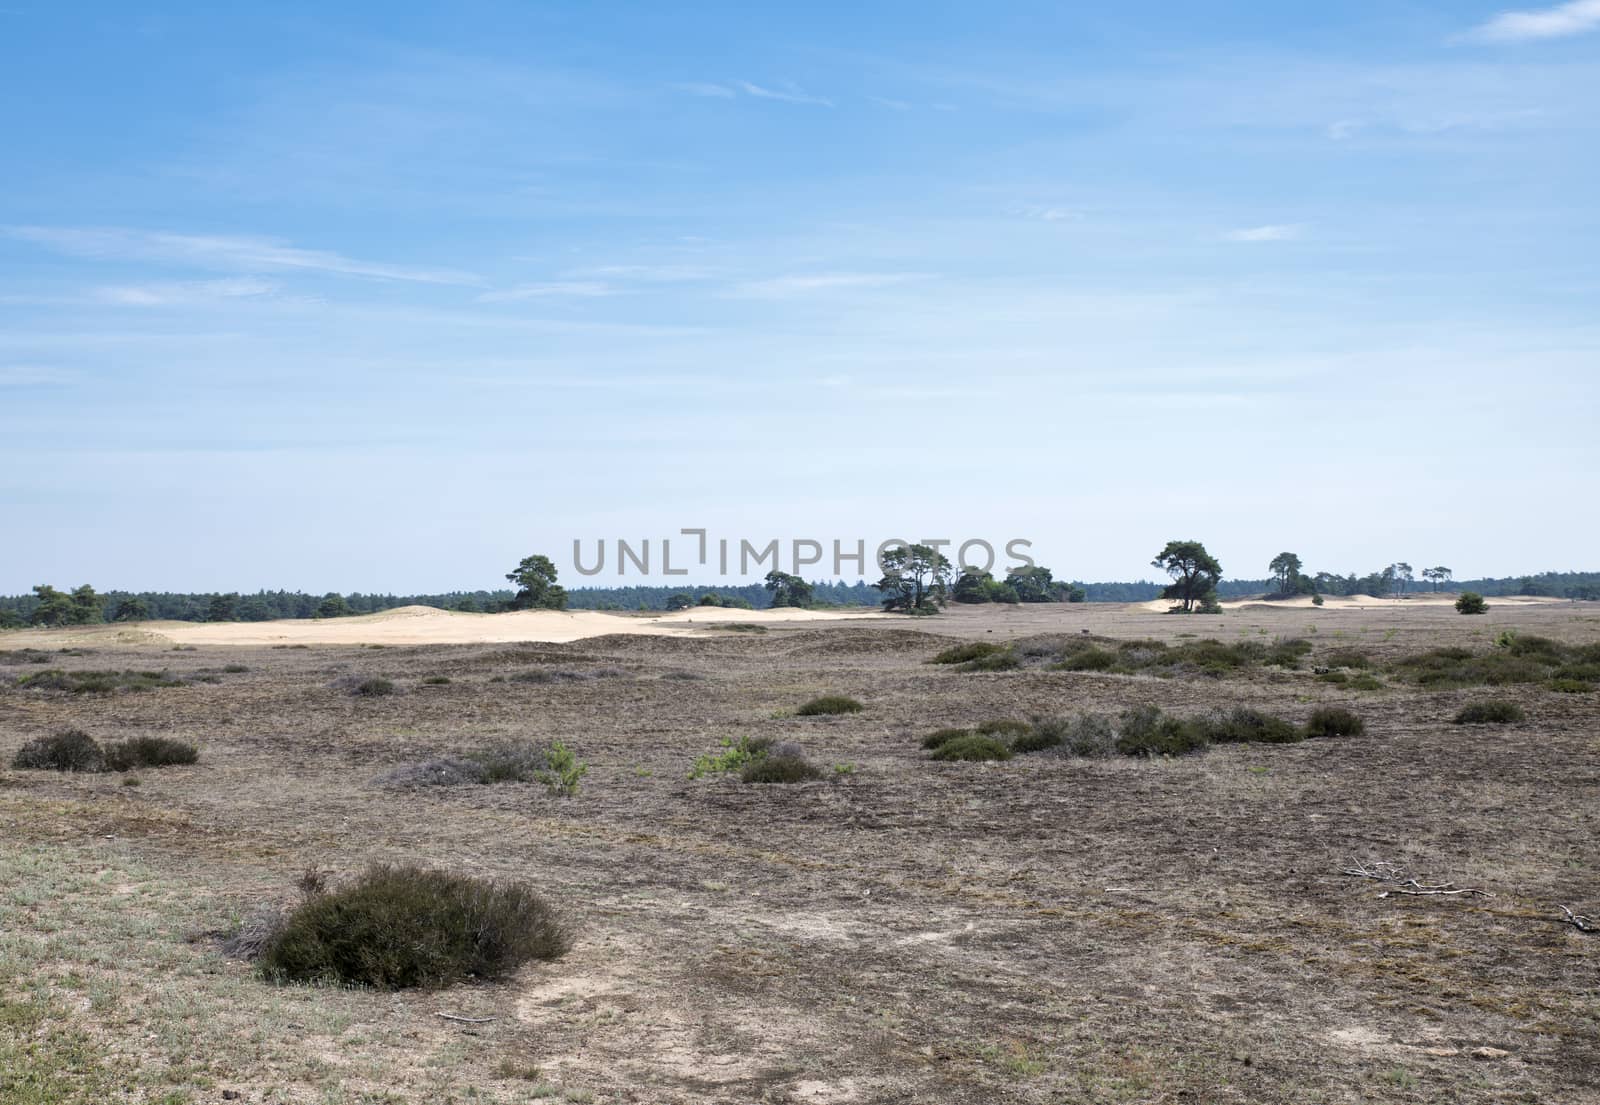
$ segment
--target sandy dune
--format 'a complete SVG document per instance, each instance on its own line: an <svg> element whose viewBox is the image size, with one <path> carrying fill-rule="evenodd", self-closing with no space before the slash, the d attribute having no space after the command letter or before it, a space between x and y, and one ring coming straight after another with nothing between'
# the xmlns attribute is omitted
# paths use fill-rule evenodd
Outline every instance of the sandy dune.
<svg viewBox="0 0 1600 1105"><path fill-rule="evenodd" d="M218 623L144 622L139 629L179 644L212 645L331 644L427 644L536 642L565 642L611 634L686 636L729 624L770 624L889 617L873 611L847 612L788 609L755 611L738 609L700 608L664 614L635 614L588 611L522 611L494 614L461 613L422 606L406 606L370 615L332 619Z"/></svg>

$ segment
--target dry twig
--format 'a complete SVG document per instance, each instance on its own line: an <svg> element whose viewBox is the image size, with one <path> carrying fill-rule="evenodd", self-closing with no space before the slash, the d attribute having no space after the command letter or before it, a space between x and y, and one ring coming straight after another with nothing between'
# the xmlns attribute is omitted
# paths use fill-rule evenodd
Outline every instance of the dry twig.
<svg viewBox="0 0 1600 1105"><path fill-rule="evenodd" d="M1600 932L1600 924L1588 916L1576 914L1568 907L1562 906L1561 908L1566 917L1559 919L1559 923L1571 925L1579 931L1586 933Z"/></svg>

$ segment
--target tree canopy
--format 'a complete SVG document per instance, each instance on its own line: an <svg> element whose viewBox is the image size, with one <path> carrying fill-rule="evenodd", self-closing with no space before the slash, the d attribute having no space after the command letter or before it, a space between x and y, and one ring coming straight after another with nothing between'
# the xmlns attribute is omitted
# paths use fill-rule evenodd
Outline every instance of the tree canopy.
<svg viewBox="0 0 1600 1105"><path fill-rule="evenodd" d="M556 584L557 570L553 562L546 556L536 554L524 558L513 572L507 574L506 579L519 587L510 604L511 609L566 609L567 595L564 589Z"/></svg>
<svg viewBox="0 0 1600 1105"><path fill-rule="evenodd" d="M951 563L941 552L925 544L911 544L889 549L881 557L884 575L875 586L883 595L883 609L898 610L914 614L934 613L946 601Z"/></svg>
<svg viewBox="0 0 1600 1105"><path fill-rule="evenodd" d="M1192 540L1183 541L1175 540L1169 542L1152 562L1152 566L1164 569L1174 581L1162 591L1162 598L1176 601L1179 605L1173 609L1192 614L1197 608L1205 611L1216 605L1216 589L1222 575L1222 566L1205 548L1201 542Z"/></svg>

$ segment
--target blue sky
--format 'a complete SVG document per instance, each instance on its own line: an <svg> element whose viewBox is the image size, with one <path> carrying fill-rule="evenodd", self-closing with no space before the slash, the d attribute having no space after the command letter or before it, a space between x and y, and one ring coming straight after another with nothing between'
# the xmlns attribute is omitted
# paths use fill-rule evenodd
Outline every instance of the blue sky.
<svg viewBox="0 0 1600 1105"><path fill-rule="evenodd" d="M1513 11L1492 3L976 4L101 4L0 0L0 592L46 582L138 589L439 590L493 585L526 552L547 551L565 568L575 539L658 537L699 525L731 538L1026 537L1057 574L1090 579L1147 577L1149 557L1172 536L1204 539L1232 576L1256 576L1285 547L1315 569L1368 571L1396 559L1452 565L1461 576L1595 566L1596 375L1600 365L1600 0Z"/></svg>

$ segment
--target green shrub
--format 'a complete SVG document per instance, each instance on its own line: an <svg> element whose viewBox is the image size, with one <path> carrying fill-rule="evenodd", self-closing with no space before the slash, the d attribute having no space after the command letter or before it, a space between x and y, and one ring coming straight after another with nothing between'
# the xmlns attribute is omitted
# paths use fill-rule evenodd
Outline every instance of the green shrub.
<svg viewBox="0 0 1600 1105"><path fill-rule="evenodd" d="M1306 735L1312 738L1353 736L1362 734L1365 730L1365 724L1357 715L1342 707L1331 706L1317 708L1312 713L1306 724Z"/></svg>
<svg viewBox="0 0 1600 1105"><path fill-rule="evenodd" d="M722 741L722 752L702 755L697 758L690 771L688 778L696 779L712 774L740 771L748 764L765 756L773 743L769 738L741 737L737 744L726 738Z"/></svg>
<svg viewBox="0 0 1600 1105"><path fill-rule="evenodd" d="M1521 721L1525 718L1525 712L1519 705L1506 701L1497 699L1470 703L1461 708L1453 718L1454 724L1503 724Z"/></svg>
<svg viewBox="0 0 1600 1105"><path fill-rule="evenodd" d="M196 747L185 742L163 737L138 737L110 743L103 746L106 770L122 772L140 768L154 768L178 765L191 765L198 761L199 755Z"/></svg>
<svg viewBox="0 0 1600 1105"><path fill-rule="evenodd" d="M1350 678L1348 685L1349 689L1360 691L1368 691L1379 690L1383 688L1383 683L1373 675L1366 673L1362 673Z"/></svg>
<svg viewBox="0 0 1600 1105"><path fill-rule="evenodd" d="M105 770L104 753L98 742L81 730L69 728L27 742L17 751L12 762L12 768L91 773Z"/></svg>
<svg viewBox="0 0 1600 1105"><path fill-rule="evenodd" d="M746 783L765 784L786 784L816 780L823 777L823 772L802 757L793 755L768 755L747 763L741 771L741 780Z"/></svg>
<svg viewBox="0 0 1600 1105"><path fill-rule="evenodd" d="M570 931L552 907L528 887L516 882L497 882L411 866L375 866L346 888L313 894L285 917L260 950L259 971L269 980L365 986L386 990L414 987L438 987L470 979L506 978L529 960L559 958L571 943Z"/></svg>
<svg viewBox="0 0 1600 1105"><path fill-rule="evenodd" d="M1128 709L1122 715L1115 745L1116 751L1124 755L1147 757L1161 755L1178 756L1203 749L1207 743L1206 736L1200 726L1178 718L1165 715L1155 706Z"/></svg>
<svg viewBox="0 0 1600 1105"><path fill-rule="evenodd" d="M922 745L924 749L935 749L952 740L971 735L971 730L960 728L944 728L934 731L923 738Z"/></svg>
<svg viewBox="0 0 1600 1105"><path fill-rule="evenodd" d="M947 648L934 656L929 662L935 664L957 664L970 662L1003 651L1006 646L988 642L968 642Z"/></svg>
<svg viewBox="0 0 1600 1105"><path fill-rule="evenodd" d="M1455 602L1455 608L1460 614L1467 615L1485 614L1489 606L1480 594L1468 591L1462 593Z"/></svg>
<svg viewBox="0 0 1600 1105"><path fill-rule="evenodd" d="M236 663L231 663L226 665L222 669L223 672L229 674L239 674L248 673L250 670L248 666Z"/></svg>
<svg viewBox="0 0 1600 1105"><path fill-rule="evenodd" d="M1502 634L1503 646L1511 655L1547 658L1546 662L1557 663L1564 657L1565 649L1560 643L1552 639L1540 636L1515 634L1508 631L1509 635Z"/></svg>
<svg viewBox="0 0 1600 1105"><path fill-rule="evenodd" d="M1322 682L1341 685L1349 682L1351 677L1344 671L1336 670L1317 675L1317 679Z"/></svg>
<svg viewBox="0 0 1600 1105"><path fill-rule="evenodd" d="M1565 678L1557 678L1550 681L1550 688L1556 692L1565 693L1580 693L1584 694L1593 692L1596 688L1595 684L1584 680Z"/></svg>
<svg viewBox="0 0 1600 1105"><path fill-rule="evenodd" d="M1001 761L1011 759L1012 751L994 738L973 733L944 742L932 752L931 758L940 761Z"/></svg>
<svg viewBox="0 0 1600 1105"><path fill-rule="evenodd" d="M835 695L828 695L816 698L804 704L796 710L796 716L826 716L856 713L864 709L863 703L847 696Z"/></svg>
<svg viewBox="0 0 1600 1105"><path fill-rule="evenodd" d="M1011 742L1011 750L1019 754L1029 754L1061 746L1064 742L1064 731L1066 726L1054 719L1041 719L1039 723L1020 734L1015 735Z"/></svg>
<svg viewBox="0 0 1600 1105"><path fill-rule="evenodd" d="M351 690L352 695L360 697L380 697L394 694L395 686L392 681L384 678L368 678L357 683Z"/></svg>
<svg viewBox="0 0 1600 1105"><path fill-rule="evenodd" d="M1098 647L1092 647L1074 653L1055 665L1056 670L1071 671L1108 671L1120 665L1117 654Z"/></svg>
<svg viewBox="0 0 1600 1105"><path fill-rule="evenodd" d="M575 753L561 741L557 740L552 742L546 753L547 768L535 776L547 786L551 794L562 797L572 797L578 793L580 781L587 771L587 765L577 759Z"/></svg>
<svg viewBox="0 0 1600 1105"><path fill-rule="evenodd" d="M1303 740L1305 736L1291 723L1258 710L1240 706L1194 723L1211 743L1291 743Z"/></svg>
<svg viewBox="0 0 1600 1105"><path fill-rule="evenodd" d="M183 686L183 682L164 671L122 671L106 670L66 672L60 669L48 669L17 679L14 684L19 689L47 691L61 691L77 694L109 694L121 690L140 692L158 688Z"/></svg>
<svg viewBox="0 0 1600 1105"><path fill-rule="evenodd" d="M999 718L985 720L975 727L976 732L983 735L1000 737L1005 736L1015 737L1030 733L1034 730L1033 724L1015 719Z"/></svg>
<svg viewBox="0 0 1600 1105"><path fill-rule="evenodd" d="M960 665L958 670L966 672L992 672L1014 670L1021 667L1021 658L1014 649L1007 648L977 658Z"/></svg>
<svg viewBox="0 0 1600 1105"><path fill-rule="evenodd" d="M1062 750L1072 755L1084 757L1102 757L1112 755L1116 750L1116 730L1111 718L1098 714L1080 714L1070 720L1064 727L1062 733Z"/></svg>
<svg viewBox="0 0 1600 1105"><path fill-rule="evenodd" d="M432 675L424 678L421 682L425 685L439 686L442 685L448 685L452 683L451 677L440 675Z"/></svg>

